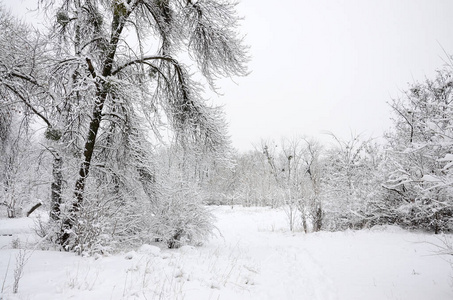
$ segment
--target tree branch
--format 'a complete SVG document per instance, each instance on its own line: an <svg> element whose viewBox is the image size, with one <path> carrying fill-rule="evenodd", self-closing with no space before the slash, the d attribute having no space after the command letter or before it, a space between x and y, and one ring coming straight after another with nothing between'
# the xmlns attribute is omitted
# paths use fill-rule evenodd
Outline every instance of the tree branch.
<svg viewBox="0 0 453 300"><path fill-rule="evenodd" d="M52 127L52 126L48 119L44 116L38 111L14 88L8 84L6 83L2 83L11 91L20 99L21 99L24 104L28 107L39 117L49 126L47 127Z"/></svg>
<svg viewBox="0 0 453 300"><path fill-rule="evenodd" d="M171 62L174 66L179 66L178 62L174 59L168 56L147 56L149 57L145 57L138 59L133 60L126 63L119 67L111 73L111 76L114 76L119 72L125 68L132 65L138 64L142 64L150 60L163 60Z"/></svg>
<svg viewBox="0 0 453 300"><path fill-rule="evenodd" d="M391 105L391 106L398 114L404 118L409 125L411 129L410 134L410 141L412 144L414 132L414 128L412 122L410 122L406 116L399 110L398 109L395 105Z"/></svg>

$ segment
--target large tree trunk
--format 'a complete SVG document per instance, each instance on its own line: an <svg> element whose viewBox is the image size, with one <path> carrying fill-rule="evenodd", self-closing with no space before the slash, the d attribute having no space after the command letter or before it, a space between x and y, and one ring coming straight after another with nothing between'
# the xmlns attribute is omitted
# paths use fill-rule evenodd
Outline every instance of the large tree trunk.
<svg viewBox="0 0 453 300"><path fill-rule="evenodd" d="M76 181L74 195L75 199L69 213L69 215L63 223L60 242L61 246L67 246L70 235L69 231L76 223L78 213L83 203L86 184L86 180L89 174L90 167L101 122L104 105L110 91L108 85L104 79L112 75L113 63L118 45L120 36L129 12L124 9L124 4L119 2L115 4L112 25L112 32L110 42L110 49L104 60L102 71L102 77L97 76L95 69L88 57L86 60L88 68L95 82L97 91L90 124L89 129L84 147L83 154L84 158L79 170L78 178Z"/></svg>
<svg viewBox="0 0 453 300"><path fill-rule="evenodd" d="M96 81L97 90L95 103L89 128L88 134L84 148L84 159L79 170L79 176L75 186L75 196L76 200L73 205L73 210L78 211L83 201L83 196L85 188L85 183L89 173L93 153L98 132L102 118L102 113L105 102L109 93L109 86L103 79L112 75L113 63L119 40L127 16L122 3L116 3L112 23L112 32L110 44L110 49L104 61L101 78L97 77L95 70L91 62L88 58L86 59L89 70L92 76Z"/></svg>
<svg viewBox="0 0 453 300"><path fill-rule="evenodd" d="M108 93L105 93L100 95L96 101L96 104L93 110L92 119L90 123L88 135L84 148L84 159L80 167L79 171L78 178L75 185L75 200L72 207L71 211L76 212L80 209L81 204L83 203L83 199L85 187L86 180L89 174L91 162L94 151L95 144L100 125L102 118L102 110Z"/></svg>
<svg viewBox="0 0 453 300"><path fill-rule="evenodd" d="M77 215L83 203L86 183L86 180L89 174L91 162L94 151L95 144L102 118L102 112L103 106L107 97L107 93L103 93L97 97L95 107L94 106L92 117L89 128L88 136L85 143L84 150L84 159L80 167L77 182L76 180L74 195L75 199L69 211L69 216L63 221L60 242L61 246L67 246L70 235L70 229L72 229L76 223L77 219Z"/></svg>

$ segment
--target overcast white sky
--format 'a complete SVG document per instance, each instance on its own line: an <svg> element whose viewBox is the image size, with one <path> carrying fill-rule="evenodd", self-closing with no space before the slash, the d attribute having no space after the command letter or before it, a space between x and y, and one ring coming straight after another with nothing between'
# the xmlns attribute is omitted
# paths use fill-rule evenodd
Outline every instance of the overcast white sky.
<svg viewBox="0 0 453 300"><path fill-rule="evenodd" d="M224 103L230 133L234 146L241 150L253 149L252 143L258 143L261 138L272 138L278 141L282 136L307 135L325 139L324 131L330 131L346 139L353 132L378 137L391 126L390 110L386 102L398 96L411 82L433 76L435 69L442 67L447 59L444 50L453 55L453 0L294 0L241 0L237 8L240 15L244 17L240 31L246 35L245 40L250 47L251 61L249 66L252 73L248 77L222 80L219 85L223 94L215 103ZM22 4L23 0L3 0L7 6Z"/></svg>
<svg viewBox="0 0 453 300"><path fill-rule="evenodd" d="M382 137L382 132L391 126L390 110L386 102L398 96L411 82L433 76L435 69L442 67L447 59L444 50L453 55L453 0L350 0L346 1L332 0L288 0L274 1L242 0L238 7L239 13L245 17L242 28L251 47L252 60L250 67L252 73L246 78L235 80L239 85L227 83L223 86L225 107L234 145L241 149L252 149L251 142L258 142L261 137L279 140L280 136L307 135L322 137L321 131L328 130L347 139L352 132Z"/></svg>

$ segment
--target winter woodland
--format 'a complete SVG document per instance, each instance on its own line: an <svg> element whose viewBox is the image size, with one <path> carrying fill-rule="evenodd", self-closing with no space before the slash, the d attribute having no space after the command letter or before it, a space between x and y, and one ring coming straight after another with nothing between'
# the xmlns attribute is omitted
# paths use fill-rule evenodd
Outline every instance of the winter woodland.
<svg viewBox="0 0 453 300"><path fill-rule="evenodd" d="M240 152L231 147L223 111L202 97L206 88L217 92L216 81L221 77L247 76L248 48L237 31L239 20L233 1L211 0L196 1L186 0L39 0L39 10L47 28L38 30L12 16L4 7L0 8L0 199L2 234L20 232L18 219L34 217L34 241L21 248L53 252L56 258L67 252L96 258L140 249L160 255L167 249L199 249L190 246L209 247L209 240L222 237L222 216L252 212L280 213L283 218L278 229L286 234L295 234L308 242L320 232L335 239L334 232L380 228L403 228L407 234L423 233L431 243L442 241L437 248L444 254L453 254L450 233L453 227L453 65L441 66L435 77L408 85L402 98L387 100L393 112L393 124L382 141L354 133L347 140L330 133L332 143L326 145L308 136L284 137L278 141L261 139L253 151ZM0 295L20 294L19 283L24 268L33 258L24 251L10 266L2 265L5 275ZM211 282L210 288L220 290L234 276L249 284L257 270L251 262L240 274L237 263L221 280ZM182 299L186 293L171 286L153 299ZM336 291L323 291L322 287L310 291L311 299L335 299ZM142 294L126 293L124 288L122 298L141 299ZM246 265L247 258L239 255L234 261ZM220 209L220 226L212 209ZM314 263L305 257L304 267ZM132 252L126 259L132 259L139 254ZM15 271L14 284L8 282ZM269 299L284 299L276 294ZM298 298L296 293L285 296ZM222 298L237 299L233 295Z"/></svg>

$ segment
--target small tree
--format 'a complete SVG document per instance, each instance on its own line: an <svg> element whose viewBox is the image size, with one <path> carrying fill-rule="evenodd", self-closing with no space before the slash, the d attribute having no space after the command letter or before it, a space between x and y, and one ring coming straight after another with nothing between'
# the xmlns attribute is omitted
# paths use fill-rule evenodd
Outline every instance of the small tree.
<svg viewBox="0 0 453 300"><path fill-rule="evenodd" d="M295 148L286 148L282 154L275 150L278 146L272 143L262 141L262 151L268 163L270 173L274 178L277 197L281 197L283 200L285 212L287 216L289 224L289 227L291 231L295 230L298 204L299 200L298 185L293 185L294 179L297 175L296 166L292 160L295 156L293 152L299 150ZM304 229L306 229L305 224L304 222Z"/></svg>
<svg viewBox="0 0 453 300"><path fill-rule="evenodd" d="M363 140L357 135L353 136L348 140L341 139L332 134L333 137L337 143L335 147L330 149L326 152L326 156L323 160L325 170L324 184L327 198L325 203L326 217L326 227L334 230L348 228L362 228L363 226L372 225L374 219L378 217L372 213L372 204L380 200L383 179L381 170L384 160L383 152L378 144L374 143L372 139Z"/></svg>
<svg viewBox="0 0 453 300"><path fill-rule="evenodd" d="M314 140L304 139L306 143L306 148L303 155L303 160L305 164L304 183L302 184L303 188L303 198L308 203L309 213L312 223L313 231L316 232L321 230L323 225L323 219L324 215L322 201L324 194L322 182L324 174L321 163L322 147L320 143ZM307 205L303 205L300 213L305 213L304 209Z"/></svg>
<svg viewBox="0 0 453 300"><path fill-rule="evenodd" d="M321 172L319 158L321 154L321 148L320 144L313 140L298 138L282 140L281 145L281 151L276 151L277 145L263 142L263 153L267 160L270 172L273 176L275 180L274 189L280 192L280 196L284 199L285 209L289 222L290 230L295 230L296 223L299 216L301 217L302 227L305 232L321 230L322 225L323 213L321 202Z"/></svg>
<svg viewBox="0 0 453 300"><path fill-rule="evenodd" d="M453 151L453 89L452 70L449 66L437 72L436 78L432 80L428 79L423 83L415 83L405 92L404 97L393 101L391 105L395 113L394 125L394 131L388 135L389 145L389 153L391 160L386 187L388 192L386 201L397 210L393 213L394 221L405 226L430 229L436 233L451 229L453 225L453 204L452 199L453 191L452 187L453 181L452 173Z"/></svg>

